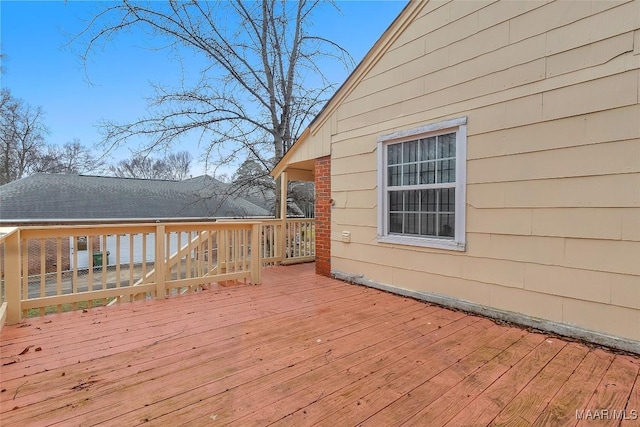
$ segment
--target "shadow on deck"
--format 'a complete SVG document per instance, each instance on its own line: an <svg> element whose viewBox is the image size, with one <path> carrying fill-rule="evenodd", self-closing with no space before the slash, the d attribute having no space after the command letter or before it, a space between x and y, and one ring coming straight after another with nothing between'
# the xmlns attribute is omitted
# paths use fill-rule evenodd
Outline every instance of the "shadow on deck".
<svg viewBox="0 0 640 427"><path fill-rule="evenodd" d="M263 270L263 286L239 285L159 300L150 300L32 319L1 329L2 376L0 416L3 425L92 425L102 423L117 425L235 424L240 425L356 425L485 425L492 424L545 425L574 425L584 416L586 424L636 426L640 408L639 358L598 349L514 327L500 325L483 318L315 275L313 264L272 267Z"/></svg>

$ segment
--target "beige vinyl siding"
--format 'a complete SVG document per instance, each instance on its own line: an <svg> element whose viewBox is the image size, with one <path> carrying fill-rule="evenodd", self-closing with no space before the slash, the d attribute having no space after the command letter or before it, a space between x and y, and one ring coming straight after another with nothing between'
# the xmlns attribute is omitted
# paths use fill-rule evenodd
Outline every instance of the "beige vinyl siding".
<svg viewBox="0 0 640 427"><path fill-rule="evenodd" d="M491 233L495 234L530 235L553 237L566 237L596 239L639 241L640 221L640 208L578 208L574 207L566 208L538 208L534 209L522 208L494 208L478 209L474 207L468 206L468 212L467 231L475 233Z"/></svg>
<svg viewBox="0 0 640 427"><path fill-rule="evenodd" d="M356 154L338 158L334 158L331 165L332 175L341 175L377 171L377 153L373 152Z"/></svg>
<svg viewBox="0 0 640 427"><path fill-rule="evenodd" d="M498 130L475 135L467 150L469 160L515 154L536 152L571 147L640 138L640 107L639 103L634 105L565 118L509 129Z"/></svg>
<svg viewBox="0 0 640 427"><path fill-rule="evenodd" d="M294 164L299 162L326 156L330 154L331 148L332 121L327 121L318 129L316 129L314 133L306 136L304 143L299 144L288 160L288 164Z"/></svg>
<svg viewBox="0 0 640 427"><path fill-rule="evenodd" d="M604 2L428 2L410 24L322 124L331 131L310 136L305 145L320 144L325 154L328 139L332 161L332 269L401 288L445 295L496 308L640 341L640 1ZM377 242L377 138L382 135L461 116L467 116L467 251L460 252L381 243ZM341 231L351 231L351 243L341 242Z"/></svg>
<svg viewBox="0 0 640 427"><path fill-rule="evenodd" d="M332 224L337 224L336 228L332 228L332 233L340 233L342 229L342 226L352 225L361 226L371 226L374 231L377 220L377 214L375 209L359 208L344 208L342 209L334 207L332 211ZM333 189L332 194L333 196Z"/></svg>
<svg viewBox="0 0 640 427"><path fill-rule="evenodd" d="M640 207L640 195L637 190L640 185L640 174L626 174L624 175L612 175L557 179L480 184L472 184L467 186L467 203L475 208L564 208L621 207Z"/></svg>
<svg viewBox="0 0 640 427"><path fill-rule="evenodd" d="M468 184L574 177L634 173L640 172L640 139L630 139L582 146L487 158L467 161Z"/></svg>

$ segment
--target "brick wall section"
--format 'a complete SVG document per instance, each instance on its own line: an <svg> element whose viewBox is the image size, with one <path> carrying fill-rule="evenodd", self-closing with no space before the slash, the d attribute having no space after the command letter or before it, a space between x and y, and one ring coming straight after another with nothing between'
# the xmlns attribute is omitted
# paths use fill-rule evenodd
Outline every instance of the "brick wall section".
<svg viewBox="0 0 640 427"><path fill-rule="evenodd" d="M330 261L331 253L331 161L330 156L326 156L315 160L315 231L316 251L315 266L317 274L326 276L330 276L331 268L331 263Z"/></svg>
<svg viewBox="0 0 640 427"><path fill-rule="evenodd" d="M41 239L27 239L28 267L28 275L40 274L41 270ZM57 243L56 238L46 238L44 241L45 272L49 273L57 271ZM70 269L70 238L61 238L61 271L66 271ZM0 277L4 277L4 271L6 267L4 264L4 244L0 244Z"/></svg>
<svg viewBox="0 0 640 427"><path fill-rule="evenodd" d="M27 243L29 275L36 274L40 274L41 270L41 254L42 256L41 245L42 241L39 239L28 239ZM48 238L44 240L45 272L49 273L57 271L57 245L56 238ZM66 271L70 269L70 238L61 238L61 271Z"/></svg>

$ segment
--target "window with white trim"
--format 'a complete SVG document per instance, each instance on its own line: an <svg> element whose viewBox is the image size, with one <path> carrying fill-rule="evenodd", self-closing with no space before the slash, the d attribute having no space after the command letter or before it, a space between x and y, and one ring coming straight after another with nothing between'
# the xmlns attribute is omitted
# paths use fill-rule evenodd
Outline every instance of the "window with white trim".
<svg viewBox="0 0 640 427"><path fill-rule="evenodd" d="M378 154L380 165L378 172L379 203L378 240L382 242L406 244L461 250L465 249L465 197L466 175L466 118L459 118L382 136L378 140Z"/></svg>

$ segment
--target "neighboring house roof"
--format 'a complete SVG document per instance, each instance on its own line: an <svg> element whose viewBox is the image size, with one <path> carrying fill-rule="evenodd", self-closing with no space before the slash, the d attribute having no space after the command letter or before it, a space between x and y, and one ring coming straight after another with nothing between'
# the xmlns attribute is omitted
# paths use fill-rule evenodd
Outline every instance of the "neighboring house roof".
<svg viewBox="0 0 640 427"><path fill-rule="evenodd" d="M250 188L240 192L241 197L257 205L270 212L273 212L276 200L274 191L270 189L258 188ZM287 216L292 217L298 217L305 216L305 213L298 203L289 197L287 200ZM225 185L232 186L229 184L222 184Z"/></svg>
<svg viewBox="0 0 640 427"><path fill-rule="evenodd" d="M0 186L0 221L15 220L120 219L154 219L220 217L259 217L271 215L267 210L240 197L224 195L225 184L208 176L202 176L182 181L154 180L94 176L50 174L38 173L22 179Z"/></svg>

